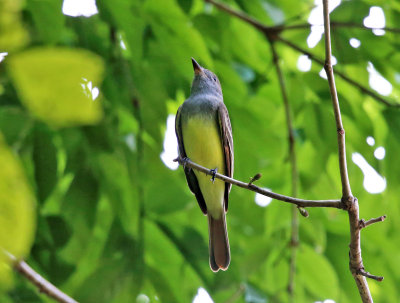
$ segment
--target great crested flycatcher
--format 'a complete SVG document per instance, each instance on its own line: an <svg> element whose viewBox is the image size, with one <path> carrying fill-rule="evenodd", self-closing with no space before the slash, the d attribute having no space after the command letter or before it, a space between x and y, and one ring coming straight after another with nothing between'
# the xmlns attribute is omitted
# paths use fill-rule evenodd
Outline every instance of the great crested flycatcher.
<svg viewBox="0 0 400 303"><path fill-rule="evenodd" d="M179 108L176 115L176 134L178 139L179 153L182 158L188 157L194 162L206 167L215 169L229 177L233 176L234 157L233 148L232 129L227 109L224 103L220 82L214 73L202 67L192 57L192 62L194 70L194 78L191 89L191 95ZM209 235L209 260L211 269L216 272L220 269L226 270L230 263L230 253L225 214L228 209L228 198L232 185L217 179L213 183L208 176L201 172L184 167L186 178L190 189L194 194L202 211L208 217Z"/></svg>

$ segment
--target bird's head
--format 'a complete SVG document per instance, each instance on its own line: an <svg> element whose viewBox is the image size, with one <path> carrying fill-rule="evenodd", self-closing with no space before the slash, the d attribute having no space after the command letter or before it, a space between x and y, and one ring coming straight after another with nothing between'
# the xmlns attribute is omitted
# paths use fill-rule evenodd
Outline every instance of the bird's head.
<svg viewBox="0 0 400 303"><path fill-rule="evenodd" d="M203 93L218 94L222 96L222 91L220 82L217 76L212 72L200 66L194 58L192 58L192 62L194 71L194 78L192 83L191 94L198 93Z"/></svg>

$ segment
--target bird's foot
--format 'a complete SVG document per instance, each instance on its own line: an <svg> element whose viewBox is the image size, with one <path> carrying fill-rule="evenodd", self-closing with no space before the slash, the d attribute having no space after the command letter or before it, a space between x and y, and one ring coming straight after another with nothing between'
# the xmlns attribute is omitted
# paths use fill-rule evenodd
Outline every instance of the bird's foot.
<svg viewBox="0 0 400 303"><path fill-rule="evenodd" d="M186 169L186 167L187 163L191 160L187 157L183 157L182 159L181 157L181 162L183 166L184 169Z"/></svg>
<svg viewBox="0 0 400 303"><path fill-rule="evenodd" d="M186 167L187 163L191 160L187 157L183 157L179 156L177 158L172 161L176 162L180 163L179 164L183 166L184 169L186 169Z"/></svg>
<svg viewBox="0 0 400 303"><path fill-rule="evenodd" d="M216 175L217 172L217 168L213 169L210 169L210 173L212 177L211 180L214 184Z"/></svg>

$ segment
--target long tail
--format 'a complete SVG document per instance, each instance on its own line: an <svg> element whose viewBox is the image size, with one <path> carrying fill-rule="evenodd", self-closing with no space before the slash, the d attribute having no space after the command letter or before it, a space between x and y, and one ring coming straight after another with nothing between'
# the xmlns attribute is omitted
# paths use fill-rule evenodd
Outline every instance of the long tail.
<svg viewBox="0 0 400 303"><path fill-rule="evenodd" d="M209 248L210 266L213 271L216 272L220 269L225 270L227 269L230 263L230 252L229 243L226 224L225 212L222 210L222 215L220 219L215 219L208 213L209 233Z"/></svg>

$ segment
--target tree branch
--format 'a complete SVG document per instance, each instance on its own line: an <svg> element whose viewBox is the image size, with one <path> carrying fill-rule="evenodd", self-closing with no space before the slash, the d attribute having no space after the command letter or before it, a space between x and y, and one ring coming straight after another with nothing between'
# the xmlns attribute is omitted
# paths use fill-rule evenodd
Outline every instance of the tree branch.
<svg viewBox="0 0 400 303"><path fill-rule="evenodd" d="M359 229L362 229L372 224L384 221L386 219L386 215L383 215L383 216L376 218L371 219L367 221L366 221L363 219L360 220L359 225Z"/></svg>
<svg viewBox="0 0 400 303"><path fill-rule="evenodd" d="M346 209L349 217L350 233L350 268L356 283L363 302L373 302L365 276L371 278L381 281L383 277L374 276L365 271L361 255L360 226L358 200L352 194L347 171L345 140L345 134L341 118L340 108L334 78L334 73L331 61L332 56L331 51L330 26L328 6L328 0L323 0L324 23L325 33L325 62L312 54L278 35L284 29L275 27L268 27L241 12L238 12L225 5L219 3L213 0L204 0L252 25L263 33L270 42L277 40L298 51L309 56L310 59L324 66L328 79L337 128L338 148L339 164L342 187L342 197L340 206L335 204L333 207ZM323 207L329 204L314 201L310 204L296 203L299 199L288 197L281 199L280 195L265 190L260 188L254 189L254 185L245 183L220 175L219 178L225 181L260 193L273 198L295 204L299 206L308 207L314 206ZM399 103L392 103L384 99L371 90L363 86L340 72L336 72L337 75L366 94L387 106L394 107L400 107ZM196 169L202 168L204 173L209 173L208 170L196 164L196 166L189 166Z"/></svg>
<svg viewBox="0 0 400 303"><path fill-rule="evenodd" d="M287 40L279 35L282 31L290 27L292 28L301 27L303 25L284 26L280 25L270 27L263 24L251 17L242 12L237 11L224 4L218 2L214 0L206 0L204 1L210 3L231 15L239 18L245 22L253 26L264 34L268 39L277 40L298 51L308 56L312 60L321 65L324 66L324 61L319 58L308 51ZM370 96L379 102L387 106L391 107L400 108L400 103L391 102L387 100L372 90L364 86L363 85L347 76L343 73L339 71L334 72L344 80L358 89L365 94Z"/></svg>
<svg viewBox="0 0 400 303"><path fill-rule="evenodd" d="M296 155L295 148L295 139L292 119L291 110L288 99L286 86L281 68L279 62L279 57L273 40L269 40L271 49L273 56L273 60L280 86L282 98L284 105L288 136L288 147L291 169L291 178L292 196L296 198L298 190L297 183L298 185L298 176ZM296 268L297 250L299 242L299 229L298 206L292 205L291 213L292 217L291 225L291 229L290 252L291 250L290 259L289 274L288 291L291 303L295 301L295 284Z"/></svg>
<svg viewBox="0 0 400 303"><path fill-rule="evenodd" d="M268 197L285 202L291 203L297 205L301 207L325 207L343 209L343 203L339 200L307 200L295 198L275 193L259 187L251 183L246 183L226 176L219 173L213 173L211 169L202 166L198 164L193 162L188 158L178 158L173 161L177 162L185 167L191 168L212 176L223 181L239 187L244 188Z"/></svg>
<svg viewBox="0 0 400 303"><path fill-rule="evenodd" d="M367 272L362 268L357 271L357 274L373 279L380 282L385 278L381 276L376 276L371 274L368 272Z"/></svg>
<svg viewBox="0 0 400 303"><path fill-rule="evenodd" d="M346 157L345 136L345 131L343 127L338 97L335 82L332 63L331 46L330 29L330 25L328 7L328 0L324 0L323 3L324 20L325 40L325 61L324 68L327 75L330 91L334 112L337 130L338 141L339 157L339 164L342 187L342 196L344 200L348 200L352 195L348 176L347 167Z"/></svg>
<svg viewBox="0 0 400 303"><path fill-rule="evenodd" d="M49 297L61 303L79 303L64 293L51 283L45 279L33 269L23 260L17 260L14 256L7 252L4 252L10 259L13 264L15 270L19 272L23 276L26 278L38 288L40 292L45 294Z"/></svg>
<svg viewBox="0 0 400 303"><path fill-rule="evenodd" d="M387 27L383 28L379 28L367 27L362 24L351 22L350 22L331 21L331 27L338 28L342 27L343 28L354 28L362 30L382 30L395 33L400 33L400 28ZM288 30L309 29L313 26L323 26L323 24L319 24L301 23L303 24L285 25L283 24L270 27L269 29L273 29L280 32Z"/></svg>
<svg viewBox="0 0 400 303"><path fill-rule="evenodd" d="M203 0L206 2L210 3L221 10L226 12L250 24L254 27L264 32L265 31L269 31L269 27L261 23L255 19L244 13L233 9L227 5L217 1L211 0Z"/></svg>
<svg viewBox="0 0 400 303"><path fill-rule="evenodd" d="M400 107L400 103L396 103L390 102L376 93L372 90L364 86L358 82L352 79L346 75L342 72L335 70L334 73L344 80L358 89L363 93L370 96L379 102L387 106L392 107L396 107L396 108ZM325 62L310 52L285 39L278 35L276 39L290 47L295 50L308 56L312 60L317 63L323 66L325 65Z"/></svg>
<svg viewBox="0 0 400 303"><path fill-rule="evenodd" d="M367 273L364 269L361 253L361 246L359 222L359 208L357 198L353 197L349 181L346 160L345 133L342 122L340 108L335 83L332 64L331 61L331 48L330 25L328 5L328 0L323 0L324 29L325 35L325 61L324 68L326 72L330 89L331 96L337 129L338 141L339 166L340 170L343 197L342 198L342 202L346 205L348 213L350 226L350 251L349 255L350 259L350 270L352 273L359 291L361 298L364 303L369 302L373 302L370 292L368 284L365 278L366 277L374 278L381 281L384 277L377 277Z"/></svg>

